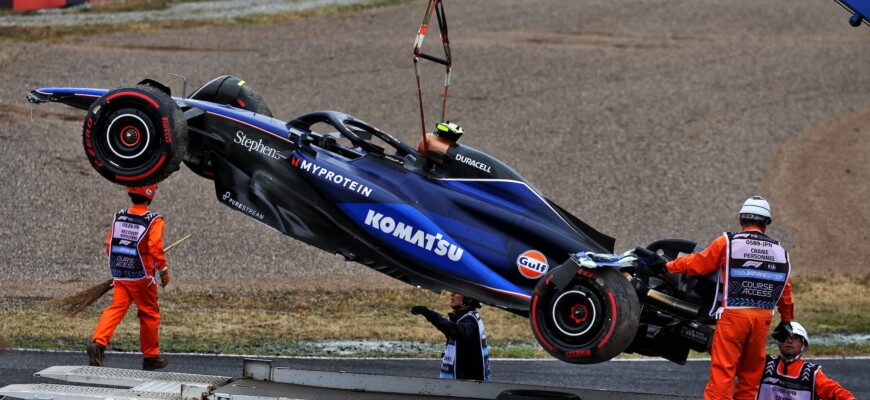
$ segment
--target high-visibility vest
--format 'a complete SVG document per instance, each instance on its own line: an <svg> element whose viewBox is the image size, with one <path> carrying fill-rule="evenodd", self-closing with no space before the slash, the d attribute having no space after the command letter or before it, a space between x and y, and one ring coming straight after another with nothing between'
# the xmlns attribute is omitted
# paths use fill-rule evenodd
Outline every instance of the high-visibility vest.
<svg viewBox="0 0 870 400"><path fill-rule="evenodd" d="M478 328L479 345L479 349L481 356L482 364L481 366L482 372L481 376L484 381L491 381L491 369L489 361L489 354L483 322L478 312L472 311L457 319L457 323L466 318L473 318ZM457 352L457 345L455 340L448 337L447 345L442 360L440 378L445 379L456 379L456 371L457 357L462 357Z"/></svg>
<svg viewBox="0 0 870 400"><path fill-rule="evenodd" d="M120 280L136 280L148 277L142 256L139 251L139 243L147 237L148 230L159 215L150 211L142 215L132 214L125 209L117 212L113 221L108 264L114 278Z"/></svg>
<svg viewBox="0 0 870 400"><path fill-rule="evenodd" d="M711 315L720 305L726 308L759 308L773 310L785 289L791 269L788 252L776 241L758 231L746 231L742 232L725 232L727 247L725 272L719 276L717 292L720 297L711 310Z"/></svg>
<svg viewBox="0 0 870 400"><path fill-rule="evenodd" d="M816 376L821 367L817 365L809 362L803 362L797 374L793 376L782 374L778 371L779 364L783 361L780 356L772 355L767 355L761 383L757 397L758 400L813 400L815 391Z"/></svg>

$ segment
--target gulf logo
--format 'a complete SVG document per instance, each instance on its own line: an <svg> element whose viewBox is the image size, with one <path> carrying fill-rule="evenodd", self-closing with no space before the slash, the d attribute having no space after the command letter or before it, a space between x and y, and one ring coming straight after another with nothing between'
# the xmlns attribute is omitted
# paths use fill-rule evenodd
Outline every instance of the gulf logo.
<svg viewBox="0 0 870 400"><path fill-rule="evenodd" d="M529 279L536 279L547 273L549 266L545 257L541 252L534 250L527 250L519 255L516 262L520 273L525 277Z"/></svg>

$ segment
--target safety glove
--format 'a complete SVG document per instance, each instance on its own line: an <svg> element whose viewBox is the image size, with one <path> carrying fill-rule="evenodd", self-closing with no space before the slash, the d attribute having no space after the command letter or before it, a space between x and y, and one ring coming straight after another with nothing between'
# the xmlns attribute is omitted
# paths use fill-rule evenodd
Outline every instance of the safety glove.
<svg viewBox="0 0 870 400"><path fill-rule="evenodd" d="M772 337L779 342L785 342L793 334L793 330L790 322L780 322L773 332Z"/></svg>
<svg viewBox="0 0 870 400"><path fill-rule="evenodd" d="M430 311L427 307L418 305L411 308L410 312L414 315L424 315L428 313L428 311Z"/></svg>
<svg viewBox="0 0 870 400"><path fill-rule="evenodd" d="M660 275L668 272L666 267L668 260L664 257L643 247L636 247L634 252L638 259L637 262L637 270L639 274L648 276L653 275Z"/></svg>
<svg viewBox="0 0 870 400"><path fill-rule="evenodd" d="M168 267L166 267L161 270L158 270L160 282L160 287L163 288L168 284L170 280L170 276L168 272Z"/></svg>

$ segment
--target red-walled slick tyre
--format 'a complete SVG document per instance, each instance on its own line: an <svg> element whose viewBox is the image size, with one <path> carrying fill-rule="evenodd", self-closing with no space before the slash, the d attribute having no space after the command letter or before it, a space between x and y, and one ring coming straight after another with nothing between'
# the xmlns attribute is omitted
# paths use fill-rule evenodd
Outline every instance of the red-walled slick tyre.
<svg viewBox="0 0 870 400"><path fill-rule="evenodd" d="M108 92L92 104L84 121L83 130L83 143L86 154L92 166L104 177L110 181L127 186L141 186L159 182L178 169L187 147L187 126L179 107L167 94L151 86L137 85L138 86L116 88Z"/></svg>
<svg viewBox="0 0 870 400"><path fill-rule="evenodd" d="M553 270L539 280L531 300L530 321L533 332L540 345L551 355L563 361L578 364L591 364L607 361L624 351L635 337L639 321L640 305L634 289L621 273L611 268L579 269L577 274L564 290L559 290L550 282ZM559 268L576 268L570 264Z"/></svg>

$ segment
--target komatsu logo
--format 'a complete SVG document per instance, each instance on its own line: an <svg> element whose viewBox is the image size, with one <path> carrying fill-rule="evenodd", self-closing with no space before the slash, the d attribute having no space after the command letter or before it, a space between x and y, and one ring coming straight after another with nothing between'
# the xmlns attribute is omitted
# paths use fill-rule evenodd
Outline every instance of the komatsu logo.
<svg viewBox="0 0 870 400"><path fill-rule="evenodd" d="M348 178L310 162L295 157L291 157L291 163L292 165L313 175L321 177L327 181L331 182L344 188L362 195L368 198L372 193L372 188L366 186L352 179Z"/></svg>
<svg viewBox="0 0 870 400"><path fill-rule="evenodd" d="M365 224L381 231L385 233L404 240L409 243L414 244L423 249L430 251L439 256L445 256L453 261L459 261L464 253L462 248L443 239L443 236L439 233L433 235L424 231L403 223L370 209L365 220Z"/></svg>

